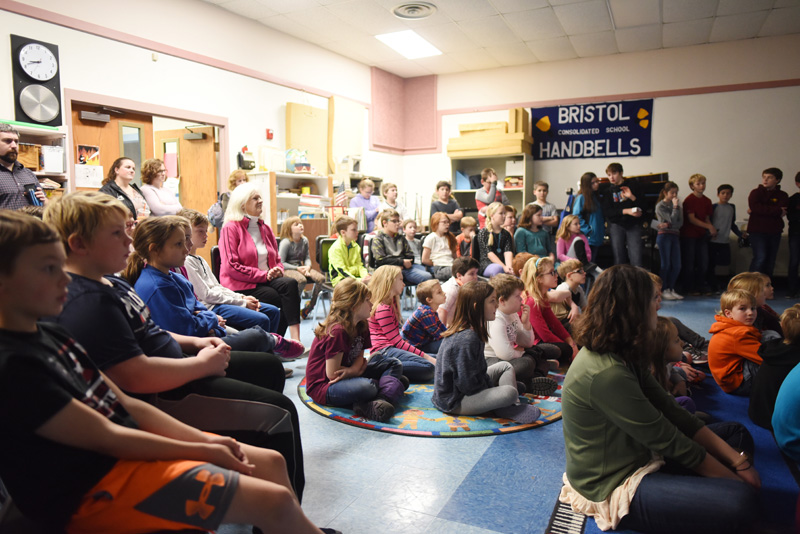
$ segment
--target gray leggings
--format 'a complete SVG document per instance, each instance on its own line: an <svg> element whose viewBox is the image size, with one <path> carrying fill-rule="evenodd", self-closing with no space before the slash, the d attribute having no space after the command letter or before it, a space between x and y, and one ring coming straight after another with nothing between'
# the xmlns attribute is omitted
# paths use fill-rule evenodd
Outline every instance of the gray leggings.
<svg viewBox="0 0 800 534"><path fill-rule="evenodd" d="M493 410L513 405L517 402L519 394L516 385L516 379L512 365L504 360L488 367L487 372L492 386L477 393L463 397L459 405L454 408L451 413L463 415L477 415Z"/></svg>

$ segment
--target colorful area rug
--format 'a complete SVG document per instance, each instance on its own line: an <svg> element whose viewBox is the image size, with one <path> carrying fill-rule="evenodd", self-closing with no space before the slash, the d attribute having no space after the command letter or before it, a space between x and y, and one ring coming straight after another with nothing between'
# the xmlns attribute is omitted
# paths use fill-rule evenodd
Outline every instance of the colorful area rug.
<svg viewBox="0 0 800 534"><path fill-rule="evenodd" d="M306 394L306 382L305 377L298 386L298 395L307 407L318 414L342 423L370 430L419 437L437 437L446 438L488 436L522 431L543 426L561 419L561 405L560 390L564 375L550 375L559 382L559 388L552 396L544 397L529 395L521 396L520 401L538 406L542 414L536 422L523 425L507 419L487 416L455 416L441 412L432 405L433 384L411 384L398 406L394 417L385 424L359 417L350 409L318 405Z"/></svg>

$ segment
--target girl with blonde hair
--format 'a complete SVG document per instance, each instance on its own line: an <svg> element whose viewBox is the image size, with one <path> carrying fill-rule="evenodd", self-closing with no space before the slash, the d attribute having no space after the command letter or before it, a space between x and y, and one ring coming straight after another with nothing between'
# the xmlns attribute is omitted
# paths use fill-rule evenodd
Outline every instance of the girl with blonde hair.
<svg viewBox="0 0 800 534"><path fill-rule="evenodd" d="M306 372L308 394L316 403L334 406L352 406L357 416L382 422L388 421L394 414L394 406L402 396L407 383L402 374L403 367L400 361L383 353L373 353L368 362L363 355L365 349L370 347L371 342L367 323L372 307L370 290L363 282L348 277L336 286L334 291L329 314L314 330L315 338L312 344Z"/></svg>
<svg viewBox="0 0 800 534"><path fill-rule="evenodd" d="M304 226L299 216L293 216L286 219L281 225L279 249L279 254L284 265L284 274L296 280L301 294L307 283L314 283L311 299L301 311L301 317L305 320L316 305L319 293L324 289L325 275L311 267L311 262L308 239L304 235Z"/></svg>
<svg viewBox="0 0 800 534"><path fill-rule="evenodd" d="M372 344L371 353L396 358L403 363L403 373L411 382L428 383L433 379L436 359L403 340L399 333L402 320L400 309L400 296L405 288L401 268L397 266L385 265L378 268L373 274L369 282L373 305L369 320L369 327Z"/></svg>
<svg viewBox="0 0 800 534"><path fill-rule="evenodd" d="M571 259L579 259L583 265L585 271L592 271L597 266L591 263L592 255L587 238L582 231L579 217L575 215L566 215L556 233L557 242L556 247L558 260L562 262Z"/></svg>
<svg viewBox="0 0 800 534"><path fill-rule="evenodd" d="M547 295L548 291L555 288L558 282L557 277L552 260L546 257L533 256L527 261L522 270L521 277L525 286L524 303L530 307L530 321L535 335L534 345L544 350L547 358L552 360L557 359L564 366L568 365L578 352L577 346L571 336L552 311Z"/></svg>
<svg viewBox="0 0 800 534"><path fill-rule="evenodd" d="M757 316L753 325L762 332L762 343L776 337L783 337L783 331L780 324L780 320L774 312L770 313L765 307L769 292L771 289L771 280L765 275L758 272L744 272L736 275L732 278L728 284L727 290L740 289L746 291L752 295L756 300L757 312Z"/></svg>
<svg viewBox="0 0 800 534"><path fill-rule="evenodd" d="M477 233L475 243L473 247L473 256L480 264L479 272L488 278L500 273L513 274L512 264L514 252L512 236L502 227L505 217L505 208L500 202L493 202L486 208L486 225Z"/></svg>

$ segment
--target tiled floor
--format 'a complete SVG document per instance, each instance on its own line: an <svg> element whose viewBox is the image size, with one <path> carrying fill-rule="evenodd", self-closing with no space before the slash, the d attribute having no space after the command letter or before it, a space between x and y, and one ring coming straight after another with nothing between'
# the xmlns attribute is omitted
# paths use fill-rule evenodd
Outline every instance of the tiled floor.
<svg viewBox="0 0 800 534"><path fill-rule="evenodd" d="M304 511L317 525L337 528L346 534L441 533L478 534L503 533L544 533L559 491L565 462L561 422L532 430L498 437L449 438L416 438L369 431L334 422L318 415L301 405L295 389L304 375L305 359L287 364L296 371L294 377L288 380L284 393L296 401L300 418L307 480L303 504ZM717 296L665 303L660 313L677 317L687 325L706 336L719 301ZM312 320L302 323L302 341L310 346L312 338ZM794 303L779 296L768 303L779 312ZM244 534L249 528L229 526L220 531L224 534Z"/></svg>

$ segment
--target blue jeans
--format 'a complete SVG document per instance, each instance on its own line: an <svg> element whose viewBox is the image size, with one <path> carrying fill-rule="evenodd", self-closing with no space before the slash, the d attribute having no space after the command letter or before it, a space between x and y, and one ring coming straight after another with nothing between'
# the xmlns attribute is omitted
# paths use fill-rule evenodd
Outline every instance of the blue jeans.
<svg viewBox="0 0 800 534"><path fill-rule="evenodd" d="M661 266L660 275L663 281L663 289L675 289L675 284L681 269L681 255L679 237L675 234L658 234L656 240L659 251Z"/></svg>
<svg viewBox="0 0 800 534"><path fill-rule="evenodd" d="M800 267L800 234L788 236L789 252L788 277L789 294L796 294L799 288L798 287L798 267Z"/></svg>
<svg viewBox="0 0 800 534"><path fill-rule="evenodd" d="M280 309L270 304L260 303L260 308L258 312L242 306L224 304L215 306L213 310L216 314L221 316L226 320L228 325L239 330L243 330L254 326L258 326L268 332L276 333L280 320Z"/></svg>
<svg viewBox="0 0 800 534"><path fill-rule="evenodd" d="M397 359L381 353L375 353L370 358L363 376L346 379L329 385L326 395L326 404L333 406L348 406L354 403L375 399L379 392L379 380L383 377L389 376L399 380L403 369L402 363Z"/></svg>
<svg viewBox="0 0 800 534"><path fill-rule="evenodd" d="M753 254L752 260L750 266L750 271L763 273L772 278L781 236L780 234L750 233L749 236Z"/></svg>
<svg viewBox="0 0 800 534"><path fill-rule="evenodd" d="M418 347L422 351L429 354L436 355L442 342L442 338L434 341L430 341Z"/></svg>
<svg viewBox="0 0 800 534"><path fill-rule="evenodd" d="M261 352L272 353L276 343L275 337L258 326L254 326L234 334L227 335L222 338L224 342L230 346L233 351Z"/></svg>
<svg viewBox="0 0 800 534"><path fill-rule="evenodd" d="M697 476L692 472L668 462L660 471L644 476L632 500L629 513L620 522L617 530L632 530L645 532L684 533L735 532L746 527L755 519L757 498L755 490L748 484L741 481ZM744 427L737 423L718 423L708 425L709 429L716 433L736 449L743 449L752 455L753 445L752 438Z"/></svg>
<svg viewBox="0 0 800 534"><path fill-rule="evenodd" d="M642 226L638 222L629 228L613 223L609 223L609 233L615 265L629 263L638 267L642 267L642 255L643 247L641 238L642 234Z"/></svg>
<svg viewBox="0 0 800 534"><path fill-rule="evenodd" d="M433 278L432 274L426 270L424 266L418 264L414 264L408 269L402 269L403 280L406 285L415 286L425 281L430 280Z"/></svg>
<svg viewBox="0 0 800 534"><path fill-rule="evenodd" d="M682 268L683 290L688 291L704 289L705 279L708 271L709 251L708 247L709 239L707 236L700 238L690 238L682 237L681 242L683 266Z"/></svg>
<svg viewBox="0 0 800 534"><path fill-rule="evenodd" d="M423 358L413 353L394 347L386 347L372 354L381 354L386 357L399 359L402 364L403 368L402 374L406 376L410 382L419 383L432 383L435 369L434 365Z"/></svg>

